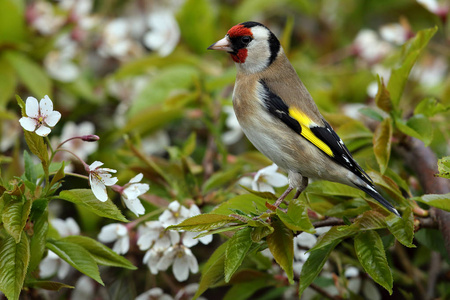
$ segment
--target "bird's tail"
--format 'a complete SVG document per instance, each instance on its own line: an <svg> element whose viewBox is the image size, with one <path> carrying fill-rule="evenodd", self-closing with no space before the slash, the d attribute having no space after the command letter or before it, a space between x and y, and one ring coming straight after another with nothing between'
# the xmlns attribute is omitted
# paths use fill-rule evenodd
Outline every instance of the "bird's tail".
<svg viewBox="0 0 450 300"><path fill-rule="evenodd" d="M356 184L357 187L368 194L376 200L381 204L388 210L398 216L401 217L398 211L394 208L392 204L385 199L382 195L378 193L374 187L366 183L362 184Z"/></svg>

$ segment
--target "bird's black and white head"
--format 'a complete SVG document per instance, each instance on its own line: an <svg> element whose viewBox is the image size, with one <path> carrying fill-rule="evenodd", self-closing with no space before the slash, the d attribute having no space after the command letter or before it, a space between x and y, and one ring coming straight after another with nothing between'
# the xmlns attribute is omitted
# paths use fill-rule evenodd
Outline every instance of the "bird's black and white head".
<svg viewBox="0 0 450 300"><path fill-rule="evenodd" d="M267 27L257 22L245 22L234 26L228 31L225 37L212 45L207 49L225 51L231 54L232 59L235 61L238 68L247 73L253 73L261 71L271 65L278 55L281 48L279 40L276 37Z"/></svg>

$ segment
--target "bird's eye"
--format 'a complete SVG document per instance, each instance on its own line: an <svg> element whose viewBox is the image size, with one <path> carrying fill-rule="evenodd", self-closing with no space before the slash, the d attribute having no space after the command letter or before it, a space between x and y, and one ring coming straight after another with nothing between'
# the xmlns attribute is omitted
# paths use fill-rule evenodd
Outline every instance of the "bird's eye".
<svg viewBox="0 0 450 300"><path fill-rule="evenodd" d="M243 36L241 39L242 43L246 44L250 43L251 39L252 40L250 36Z"/></svg>

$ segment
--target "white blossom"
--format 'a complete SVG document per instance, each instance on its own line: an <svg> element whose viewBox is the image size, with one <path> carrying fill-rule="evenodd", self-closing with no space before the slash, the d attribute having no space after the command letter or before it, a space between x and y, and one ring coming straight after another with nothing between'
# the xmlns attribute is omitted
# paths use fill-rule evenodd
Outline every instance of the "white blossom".
<svg viewBox="0 0 450 300"><path fill-rule="evenodd" d="M168 248L162 248L152 247L152 248L148 250L144 256L143 261L144 264L147 264L152 274L158 274L159 269L157 267L160 260L161 260Z"/></svg>
<svg viewBox="0 0 450 300"><path fill-rule="evenodd" d="M70 34L68 33L62 35L56 40L55 44L55 48L47 54L44 60L44 66L48 74L54 79L64 82L71 82L75 80L79 76L80 72L79 66L75 63L73 61L78 51L79 46L77 42L73 40Z"/></svg>
<svg viewBox="0 0 450 300"><path fill-rule="evenodd" d="M33 4L27 7L27 19L30 24L32 28L36 29L40 34L45 35L51 35L57 32L64 24L66 20L65 16L59 15L55 12L53 5L47 1L38 1Z"/></svg>
<svg viewBox="0 0 450 300"><path fill-rule="evenodd" d="M131 179L123 191L121 195L124 202L127 207L134 213L138 216L145 214L145 209L138 197L146 193L149 189L149 185L144 183L138 183L143 179L143 174L141 173Z"/></svg>
<svg viewBox="0 0 450 300"><path fill-rule="evenodd" d="M173 14L170 10L162 9L156 9L150 14L149 14L147 23L150 31L145 34L143 38L143 43L149 48L155 51L157 51L160 56L166 56L170 54L175 48L180 38L180 30L177 22Z"/></svg>
<svg viewBox="0 0 450 300"><path fill-rule="evenodd" d="M95 299L95 284L93 280L87 276L82 275L77 281L74 288L70 298L72 300L91 300Z"/></svg>
<svg viewBox="0 0 450 300"><path fill-rule="evenodd" d="M79 235L80 233L80 229L78 225L74 219L70 217L65 220L60 219L56 218L55 219L51 219L50 222L52 225L58 232L61 237L65 237L73 235Z"/></svg>
<svg viewBox="0 0 450 300"><path fill-rule="evenodd" d="M376 63L387 55L391 51L392 47L389 43L380 39L378 35L374 30L368 29L361 29L357 35L353 43L355 53L365 61L370 64Z"/></svg>
<svg viewBox="0 0 450 300"><path fill-rule="evenodd" d="M121 224L117 223L113 223L107 225L102 228L98 236L99 241L106 243L115 242L112 249L115 252L119 254L124 254L128 252L129 248L129 236L127 227Z"/></svg>
<svg viewBox="0 0 450 300"><path fill-rule="evenodd" d="M48 250L47 256L40 262L39 269L39 273L42 278L48 278L52 276L56 273L57 277L60 279L64 279L69 273L71 266L52 251Z"/></svg>
<svg viewBox="0 0 450 300"><path fill-rule="evenodd" d="M408 30L399 23L390 23L392 24L387 24L380 27L379 31L381 36L384 40L394 44L395 45L401 45L405 43L408 39L409 38L409 34Z"/></svg>
<svg viewBox="0 0 450 300"><path fill-rule="evenodd" d="M184 220L188 218L190 213L188 209L180 204L178 201L174 201L169 204L169 205L167 209L160 215L159 220L166 229L169 226L178 224Z"/></svg>
<svg viewBox="0 0 450 300"><path fill-rule="evenodd" d="M41 136L47 136L51 131L50 127L53 127L57 124L61 117L61 114L57 111L53 111L53 104L50 98L47 95L38 102L36 98L32 97L28 97L26 101L26 107L25 109L27 117L22 117L19 121L21 125L25 130L30 131L35 131L35 133Z"/></svg>
<svg viewBox="0 0 450 300"><path fill-rule="evenodd" d="M235 143L240 140L243 136L244 135L241 127L238 121L233 108L232 106L223 106L222 110L227 116L225 122L229 130L223 133L221 137L223 143L227 145L231 145Z"/></svg>
<svg viewBox="0 0 450 300"><path fill-rule="evenodd" d="M256 174L253 179L252 184L252 189L256 191L263 192L268 192L275 193L274 187L280 187L284 186L288 184L288 180L286 176L277 172L278 166L275 164L270 165L270 166L260 169Z"/></svg>
<svg viewBox="0 0 450 300"><path fill-rule="evenodd" d="M105 168L98 168L104 164L99 161L94 161L89 167L89 180L92 190L94 194L97 199L103 202L107 201L108 197L106 190L106 186L110 186L115 184L119 180L115 177L112 177L111 173L116 173L117 171L113 169Z"/></svg>
<svg viewBox="0 0 450 300"><path fill-rule="evenodd" d="M179 233L175 231L169 230L165 230L165 228L160 221L147 221L144 226L139 226L139 236L137 244L141 250L146 250L152 247L166 249L173 245L177 244L180 239Z"/></svg>
<svg viewBox="0 0 450 300"><path fill-rule="evenodd" d="M102 40L101 44L98 49L99 54L104 57L113 57L117 59L124 59L131 51L134 46L133 42L130 38L130 28L128 23L126 19L122 18L118 18L108 22L104 27L102 34Z"/></svg>
<svg viewBox="0 0 450 300"><path fill-rule="evenodd" d="M172 270L175 277L177 281L181 282L187 280L189 275L189 271L193 273L198 273L198 263L196 258L192 253L190 249L182 245L176 245L170 247L164 254L162 258L159 261L157 265L158 270L167 270L169 266L173 264Z"/></svg>
<svg viewBox="0 0 450 300"><path fill-rule="evenodd" d="M137 300L150 300L148 299L155 300L173 300L173 297L169 295L164 293L162 289L158 287L154 288L153 288L141 294L134 299Z"/></svg>
<svg viewBox="0 0 450 300"><path fill-rule="evenodd" d="M447 0L440 1L436 0L418 0L416 1L432 13L436 15L441 17L445 17L448 13L450 6Z"/></svg>
<svg viewBox="0 0 450 300"><path fill-rule="evenodd" d="M182 241L183 245L190 248L196 245L200 242L205 245L209 244L213 239L213 235L211 234L198 238L194 238L198 235L202 233L203 232L190 232L188 231L183 233L183 236ZM197 205L193 204L192 204L189 210L189 217L192 217L201 214L201 212Z"/></svg>

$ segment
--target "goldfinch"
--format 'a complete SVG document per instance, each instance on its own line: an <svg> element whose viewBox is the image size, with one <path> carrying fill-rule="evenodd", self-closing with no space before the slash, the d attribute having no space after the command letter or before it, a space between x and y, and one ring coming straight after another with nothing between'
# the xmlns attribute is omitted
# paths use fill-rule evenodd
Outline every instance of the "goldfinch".
<svg viewBox="0 0 450 300"><path fill-rule="evenodd" d="M238 69L233 94L233 106L238 120L246 136L256 148L288 173L289 187L274 204L277 208L293 189L298 189L295 198L308 186L308 178L325 180L342 183L362 190L371 196L391 212L399 216L398 211L376 191L372 180L356 162L340 138L320 113L314 101L286 56L276 36L265 26L257 22L245 22L234 26L229 30L224 38L211 45L208 49L229 52Z"/></svg>

